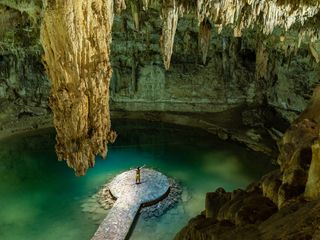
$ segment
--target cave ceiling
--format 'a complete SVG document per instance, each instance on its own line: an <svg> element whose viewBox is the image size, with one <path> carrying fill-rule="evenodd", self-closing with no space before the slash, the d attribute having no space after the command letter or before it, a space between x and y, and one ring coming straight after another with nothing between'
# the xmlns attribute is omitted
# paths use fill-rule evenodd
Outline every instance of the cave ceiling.
<svg viewBox="0 0 320 240"><path fill-rule="evenodd" d="M84 175L87 169L93 166L95 155L99 154L104 157L107 151L106 144L115 140L115 134L111 129L108 100L109 100L109 84L112 73L109 54L112 35L112 27L114 14L119 14L126 9L130 9L136 30L139 31L139 26L145 22L141 17L141 12L155 11L159 12L159 20L162 24L162 31L159 43L165 69L169 69L172 55L176 30L180 19L184 17L194 18L198 23L200 48L204 64L210 44L211 29L215 29L219 34L225 28L232 29L234 37L242 37L247 29L253 29L259 34L267 36L276 36L275 41L286 41L288 31L294 32L292 41L295 47L299 47L302 41L309 44L311 53L319 63L319 50L315 44L319 40L320 12L320 1L310 0L291 1L287 0L193 0L139 0L50 0L46 1L36 0L0 0L0 19L2 26L0 30L0 51L4 54L8 52L23 52L23 49L29 48L33 51L44 51L43 61L52 84L50 104L54 114L54 124L57 131L57 141L56 150L59 158L66 160L69 166L75 169L77 175ZM19 36L21 41L16 41Z"/></svg>

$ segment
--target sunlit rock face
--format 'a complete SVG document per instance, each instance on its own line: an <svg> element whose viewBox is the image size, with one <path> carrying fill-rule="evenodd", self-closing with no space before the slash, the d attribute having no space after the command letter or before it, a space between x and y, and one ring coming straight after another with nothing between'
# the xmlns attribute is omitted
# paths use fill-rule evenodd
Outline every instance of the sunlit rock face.
<svg viewBox="0 0 320 240"><path fill-rule="evenodd" d="M107 142L114 140L114 133L110 131L109 100L109 82L112 73L109 56L113 18L113 1L107 0L77 0L71 1L57 0L48 2L41 28L41 40L44 50L44 61L50 79L52 83L50 103L54 116L54 123L57 133L56 151L59 158L67 161L68 165L74 169L77 175L84 175L87 169L94 165L96 153L104 157L107 153Z"/></svg>

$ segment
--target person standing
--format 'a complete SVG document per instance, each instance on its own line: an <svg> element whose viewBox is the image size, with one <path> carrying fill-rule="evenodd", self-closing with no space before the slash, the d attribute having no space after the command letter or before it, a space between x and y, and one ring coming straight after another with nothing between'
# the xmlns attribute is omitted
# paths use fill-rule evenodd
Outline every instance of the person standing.
<svg viewBox="0 0 320 240"><path fill-rule="evenodd" d="M141 182L141 172L140 167L137 167L136 172L136 184L140 184Z"/></svg>
<svg viewBox="0 0 320 240"><path fill-rule="evenodd" d="M136 169L136 184L140 184L141 182L141 168L143 168L145 165L141 167L138 167Z"/></svg>

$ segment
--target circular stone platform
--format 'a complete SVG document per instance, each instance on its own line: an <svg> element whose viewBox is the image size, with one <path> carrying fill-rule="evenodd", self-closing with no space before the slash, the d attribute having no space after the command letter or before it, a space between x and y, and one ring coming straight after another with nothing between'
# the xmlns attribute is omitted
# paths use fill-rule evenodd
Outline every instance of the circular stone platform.
<svg viewBox="0 0 320 240"><path fill-rule="evenodd" d="M169 190L170 185L167 177L159 172L152 169L142 168L140 173L141 179L141 184L135 184L136 171L135 169L122 173L114 178L109 185L110 193L117 199L106 218L105 218L92 238L92 240L119 240L126 239L128 233L134 220L142 204L153 204L165 197Z"/></svg>
<svg viewBox="0 0 320 240"><path fill-rule="evenodd" d="M135 184L136 171L135 169L122 173L113 179L109 186L110 193L117 199L121 198L126 199L133 199L141 204L144 204L152 202L162 198L168 192L169 188L169 182L167 177L161 173L152 169L142 168L140 176L141 176L141 184Z"/></svg>

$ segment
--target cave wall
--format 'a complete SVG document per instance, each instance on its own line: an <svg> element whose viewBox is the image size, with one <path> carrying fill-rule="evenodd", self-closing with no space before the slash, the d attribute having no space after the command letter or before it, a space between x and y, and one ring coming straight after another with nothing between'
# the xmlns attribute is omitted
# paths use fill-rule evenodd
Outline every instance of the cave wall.
<svg viewBox="0 0 320 240"><path fill-rule="evenodd" d="M40 55L32 53L28 53L25 55L19 55L9 54L0 56L0 106L1 112L0 114L1 130L7 126L5 125L12 123L12 119L18 121L22 118L36 116L47 116L51 112L48 106L48 97L50 90L50 83L44 73L43 65L40 61Z"/></svg>
<svg viewBox="0 0 320 240"><path fill-rule="evenodd" d="M214 112L225 110L243 104L268 104L274 107L287 119L291 121L305 108L310 98L314 84L319 83L319 68L310 52L308 44L304 43L298 48L298 33L293 31L285 35L279 28L271 37L267 38L255 30L245 31L242 37L234 38L232 29L224 29L220 35L214 27L212 31L211 38L206 64L203 64L199 41L199 27L197 21L187 15L178 22L170 70L165 71L162 60L159 42L162 26L161 22L157 17L159 13L155 10L141 11L140 16L139 32L136 28L129 9L115 18L113 36L114 42L112 46L112 60L114 72L111 93L112 104L114 108L128 110L154 110ZM279 38L285 39L280 43ZM261 68L264 62L266 66Z"/></svg>
<svg viewBox="0 0 320 240"><path fill-rule="evenodd" d="M18 104L23 105L34 107L36 106L46 108L47 106L47 98L49 93L50 87L50 83L47 78L44 74L44 69L42 63L38 60L40 60L40 56L36 54L31 53L27 53L27 55L15 55L11 54L7 55L2 55L0 58L0 98L14 101Z"/></svg>
<svg viewBox="0 0 320 240"><path fill-rule="evenodd" d="M14 128L15 123L27 117L36 116L36 117L47 116L50 111L48 107L48 97L50 90L50 84L44 72L44 68L41 61L42 49L39 40L39 20L36 16L41 12L41 1L29 1L22 4L18 1L0 1L0 20L1 24L0 35L0 108L0 130Z"/></svg>
<svg viewBox="0 0 320 240"><path fill-rule="evenodd" d="M286 120L290 122L306 107L315 84L319 82L319 68L313 53L320 50L318 41L311 46L305 42L299 43L299 34L295 30L285 33L280 29L274 30L273 34L267 37L256 29L243 31L242 37L234 37L234 31L225 27L219 35L218 29L212 26L209 49L206 58L206 64L203 63L203 50L200 45L198 21L187 15L179 19L176 32L170 69L166 72L162 59L159 41L162 29L162 23L159 17L158 5L150 6L147 12L142 10L142 6L129 4L126 9L121 15L115 16L113 28L113 40L111 52L113 75L110 87L110 104L112 110L136 111L217 112L244 105L255 106L271 106ZM39 40L39 24L29 12L9 6L3 2L1 20L8 26L2 29L0 47L0 94L1 102L11 102L1 106L2 112L6 112L9 105L14 104L17 109L16 116L27 106L38 106L35 111L33 107L30 114L38 114L37 111L47 113L47 98L50 90L50 84L44 73L40 57L42 52Z"/></svg>
<svg viewBox="0 0 320 240"><path fill-rule="evenodd" d="M168 10L169 18L163 13L159 14L159 6L150 5L147 13L142 6L131 1L124 12L115 18L111 56L113 75L110 87L111 97L111 109L127 111L218 112L245 105L249 110L244 111L242 123L254 126L261 121L273 119L275 115L266 116L266 110L273 109L268 114L278 113L283 119L292 122L306 107L310 99L312 91L319 82L320 42L302 39L296 27L286 33L283 29L263 25L263 30L256 27L244 30L215 27L207 20L201 23L200 32L197 21L186 14L177 21L177 14L175 8ZM282 139L279 148L281 153L278 162L282 168L265 177L255 186L244 191L236 191L231 194L219 191L229 200L214 223L226 222L237 225L262 221L271 216L279 208L291 207L291 201L306 200L301 196L312 199L319 197L319 143L313 144L313 140L319 141L319 120L312 118L307 118L292 125ZM45 75L41 61L42 50L39 40L39 18L33 17L41 10L0 0L0 18L4 26L0 31L0 111L1 129L4 121L11 122L29 116L49 116L47 101L50 85ZM175 43L171 46L173 34L169 32L165 40L160 34L170 29L170 24L174 25ZM262 212L267 213L260 219L249 219L246 213ZM318 113L318 93L315 110L311 110L314 115ZM242 208L233 207L244 202L248 205ZM277 128L280 122L274 120L271 126ZM232 18L224 18L223 22L226 26ZM160 20L159 15L173 21ZM262 33L271 30L272 34L267 36ZM265 206L256 206L263 199ZM281 16L274 21L285 21ZM230 215L229 209L237 210ZM85 173L82 166L79 174ZM124 9L121 4L115 8ZM169 54L163 54L164 47ZM289 25L294 24L292 18ZM269 23L271 19L263 20ZM312 143L312 150L308 149ZM287 157L282 159L282 154ZM245 26L235 26L241 28Z"/></svg>

